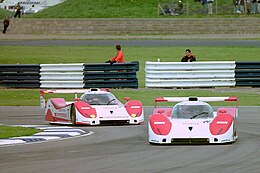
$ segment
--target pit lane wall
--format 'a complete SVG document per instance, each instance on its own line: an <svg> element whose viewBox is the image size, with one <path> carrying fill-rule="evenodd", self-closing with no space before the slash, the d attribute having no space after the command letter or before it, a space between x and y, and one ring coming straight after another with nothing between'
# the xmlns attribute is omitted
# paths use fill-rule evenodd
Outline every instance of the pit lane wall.
<svg viewBox="0 0 260 173"><path fill-rule="evenodd" d="M9 88L138 88L138 80L136 76L139 69L139 62L135 62L123 63L115 63L111 65L108 63L100 63L86 64L82 63L64 64L34 64L30 65L22 64L0 64L0 87Z"/></svg>
<svg viewBox="0 0 260 173"><path fill-rule="evenodd" d="M260 87L260 62L246 62L224 61L195 62L153 62L147 61L145 67L145 86L149 88L164 88L187 87L226 87L243 86L247 86Z"/></svg>
<svg viewBox="0 0 260 173"><path fill-rule="evenodd" d="M138 80L136 75L139 70L139 62L131 62L127 63L119 63L110 65L109 63L100 63L86 64L82 63L64 64L0 64L0 87L3 88L138 88ZM243 86L260 87L260 62L246 62L224 61L192 62L153 62L147 61L145 65L145 86L148 88L165 88L188 87L226 87Z"/></svg>

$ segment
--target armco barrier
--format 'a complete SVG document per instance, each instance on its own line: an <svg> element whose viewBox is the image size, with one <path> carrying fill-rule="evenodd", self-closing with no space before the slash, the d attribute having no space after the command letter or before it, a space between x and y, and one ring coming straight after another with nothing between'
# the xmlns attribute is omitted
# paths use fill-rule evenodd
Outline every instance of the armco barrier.
<svg viewBox="0 0 260 173"><path fill-rule="evenodd" d="M136 73L139 69L139 62L135 61L134 62L128 63L117 63L110 65L109 63L89 64L84 64L84 88L91 88L95 87L100 88L100 87L111 88L138 88L138 80L136 76Z"/></svg>
<svg viewBox="0 0 260 173"><path fill-rule="evenodd" d="M84 64L82 63L77 63L72 64L41 64L40 67L41 67L40 74L40 81L41 85L40 88L83 88L84 84L83 83L83 74Z"/></svg>
<svg viewBox="0 0 260 173"><path fill-rule="evenodd" d="M40 88L95 88L93 87L100 88L138 88L138 81L136 77L136 73L139 69L139 62L132 62L130 63L115 63L111 65L109 63L77 64L41 64L40 76L40 81L41 85Z"/></svg>
<svg viewBox="0 0 260 173"><path fill-rule="evenodd" d="M111 65L107 63L91 64L43 64L39 65L31 64L0 64L0 87L11 88L86 88L97 87L101 88L105 87L110 88L138 88L138 80L135 73L139 70L139 62L132 62L130 63L117 63ZM209 62L146 62L145 86L153 88L160 87L206 87L229 86L245 86L260 87L260 62L239 62L227 61L223 62L219 61Z"/></svg>
<svg viewBox="0 0 260 173"><path fill-rule="evenodd" d="M236 62L235 74L236 82L236 86L255 86L259 87L260 85L260 62Z"/></svg>
<svg viewBox="0 0 260 173"><path fill-rule="evenodd" d="M146 69L145 86L153 88L159 87L160 88L167 87L207 87L230 86L235 86L235 62L233 61L219 62L221 61L212 61L210 62L146 62L145 71Z"/></svg>
<svg viewBox="0 0 260 173"><path fill-rule="evenodd" d="M40 71L40 65L29 64L25 65L27 64L1 64L0 67L0 85L1 87L12 88L39 88L40 86L39 77L40 79L39 69Z"/></svg>

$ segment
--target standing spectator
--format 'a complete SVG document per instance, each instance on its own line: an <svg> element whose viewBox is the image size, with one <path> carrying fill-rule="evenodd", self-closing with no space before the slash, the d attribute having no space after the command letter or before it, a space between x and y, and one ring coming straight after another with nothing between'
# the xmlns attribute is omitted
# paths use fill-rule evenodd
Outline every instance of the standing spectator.
<svg viewBox="0 0 260 173"><path fill-rule="evenodd" d="M251 3L251 13L254 14L258 11L256 11L257 9L257 0L252 0Z"/></svg>
<svg viewBox="0 0 260 173"><path fill-rule="evenodd" d="M257 5L257 10L260 15L260 0L256 1L258 2Z"/></svg>
<svg viewBox="0 0 260 173"><path fill-rule="evenodd" d="M15 7L15 11L16 9L14 17L15 18L18 16L19 19L21 16L21 11L22 9L19 2Z"/></svg>
<svg viewBox="0 0 260 173"><path fill-rule="evenodd" d="M10 22L9 19L9 17L6 17L3 22L4 28L2 32L2 33L6 34L6 32Z"/></svg>
<svg viewBox="0 0 260 173"><path fill-rule="evenodd" d="M207 0L201 0L202 7L203 9L202 8L202 13L205 14L207 13L206 6Z"/></svg>
<svg viewBox="0 0 260 173"><path fill-rule="evenodd" d="M179 0L177 5L176 12L178 15L184 14L183 13L183 8L184 6L182 1L180 0Z"/></svg>
<svg viewBox="0 0 260 173"><path fill-rule="evenodd" d="M117 53L115 57L114 57L110 60L106 61L106 63L110 63L110 65L117 62L118 63L124 63L124 55L121 49L121 46L120 45L116 45L116 49Z"/></svg>
<svg viewBox="0 0 260 173"><path fill-rule="evenodd" d="M239 0L239 9L241 13L244 13L245 11L244 4L245 6L245 0Z"/></svg>
<svg viewBox="0 0 260 173"><path fill-rule="evenodd" d="M196 61L196 59L195 55L192 54L190 49L186 49L185 54L181 60L181 62L189 62Z"/></svg>
<svg viewBox="0 0 260 173"><path fill-rule="evenodd" d="M213 12L213 1L215 0L207 0L208 8L208 14L212 14Z"/></svg>
<svg viewBox="0 0 260 173"><path fill-rule="evenodd" d="M251 12L251 1L253 0L246 0L246 8L245 9L247 14L250 14Z"/></svg>

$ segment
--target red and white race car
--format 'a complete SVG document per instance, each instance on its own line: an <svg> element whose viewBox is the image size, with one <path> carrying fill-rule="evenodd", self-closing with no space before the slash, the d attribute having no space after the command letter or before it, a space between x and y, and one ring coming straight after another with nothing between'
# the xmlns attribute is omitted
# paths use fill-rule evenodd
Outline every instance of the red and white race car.
<svg viewBox="0 0 260 173"><path fill-rule="evenodd" d="M150 115L148 123L149 137L149 142L152 144L187 144L230 143L234 142L238 139L237 132L237 126L236 128L238 113L238 102L237 97L163 97L159 98L155 98L154 114ZM212 107L207 102L220 102L218 101L229 102L234 102L237 104L235 106L223 107L218 108L215 112ZM159 102L174 102L178 103L171 107L158 107Z"/></svg>
<svg viewBox="0 0 260 173"><path fill-rule="evenodd" d="M106 89L98 89L94 88L88 90L84 89L76 90L40 90L40 96L41 106L45 111L45 120L50 123L87 125L117 124L142 124L144 121L143 109L141 101L136 100L130 100L130 98L124 98L127 103L123 104L111 93ZM75 93L75 101L66 101L62 98L49 98L46 103L44 96L46 94L53 94L56 93ZM77 98L77 93L85 93L79 98Z"/></svg>

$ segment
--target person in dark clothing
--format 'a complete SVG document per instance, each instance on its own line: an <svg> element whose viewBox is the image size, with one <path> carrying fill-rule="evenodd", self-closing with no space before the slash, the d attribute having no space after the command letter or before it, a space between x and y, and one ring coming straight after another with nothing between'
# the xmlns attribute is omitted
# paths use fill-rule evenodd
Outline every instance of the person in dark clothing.
<svg viewBox="0 0 260 173"><path fill-rule="evenodd" d="M2 32L2 33L6 34L6 32L10 22L8 17L6 17L3 22L4 28Z"/></svg>
<svg viewBox="0 0 260 173"><path fill-rule="evenodd" d="M20 3L18 3L15 7L16 12L15 13L14 18L16 18L18 16L19 19L21 17L21 13L22 7L20 5Z"/></svg>
<svg viewBox="0 0 260 173"><path fill-rule="evenodd" d="M190 49L186 49L185 54L181 60L181 62L189 62L196 61L196 59L195 55L192 54Z"/></svg>

